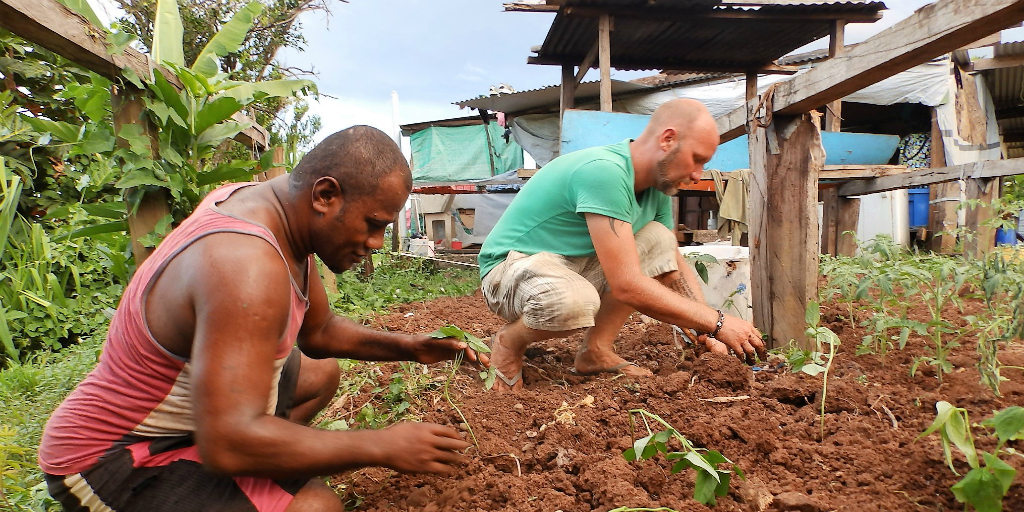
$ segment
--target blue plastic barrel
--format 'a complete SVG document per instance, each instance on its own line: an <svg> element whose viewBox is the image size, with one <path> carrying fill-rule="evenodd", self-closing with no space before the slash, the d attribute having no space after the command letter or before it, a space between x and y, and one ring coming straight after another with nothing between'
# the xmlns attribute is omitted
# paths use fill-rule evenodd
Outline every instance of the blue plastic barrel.
<svg viewBox="0 0 1024 512"><path fill-rule="evenodd" d="M1016 231L1011 229L1007 229L999 228L996 233L996 245L1016 245L1017 241L1016 236Z"/></svg>
<svg viewBox="0 0 1024 512"><path fill-rule="evenodd" d="M928 225L929 209L929 187L908 188L909 208L909 222L910 228L916 228Z"/></svg>

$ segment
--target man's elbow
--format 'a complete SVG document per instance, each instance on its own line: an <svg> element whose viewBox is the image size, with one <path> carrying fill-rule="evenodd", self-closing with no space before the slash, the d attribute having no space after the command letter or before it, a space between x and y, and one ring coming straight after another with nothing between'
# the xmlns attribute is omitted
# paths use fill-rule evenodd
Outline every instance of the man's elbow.
<svg viewBox="0 0 1024 512"><path fill-rule="evenodd" d="M609 291L614 299L622 303L636 308L642 301L644 295L643 288L637 283L632 280L625 280L620 282L609 282Z"/></svg>
<svg viewBox="0 0 1024 512"><path fill-rule="evenodd" d="M241 436L219 436L201 435L197 434L197 448L204 468L212 473L224 476L239 476L245 474L248 468L244 451L239 449L238 440Z"/></svg>

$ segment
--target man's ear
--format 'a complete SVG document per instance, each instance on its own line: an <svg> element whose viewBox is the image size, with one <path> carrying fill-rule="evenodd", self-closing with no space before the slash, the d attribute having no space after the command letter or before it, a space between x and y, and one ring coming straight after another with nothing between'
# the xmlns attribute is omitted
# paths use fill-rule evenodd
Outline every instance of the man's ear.
<svg viewBox="0 0 1024 512"><path fill-rule="evenodd" d="M319 215L334 214L341 210L345 200L344 195L344 190L334 177L324 176L317 179L312 186L311 195L312 207Z"/></svg>
<svg viewBox="0 0 1024 512"><path fill-rule="evenodd" d="M665 152L669 152L673 149L675 144L679 143L679 135L675 128L671 127L666 127L660 134L658 140L659 148Z"/></svg>

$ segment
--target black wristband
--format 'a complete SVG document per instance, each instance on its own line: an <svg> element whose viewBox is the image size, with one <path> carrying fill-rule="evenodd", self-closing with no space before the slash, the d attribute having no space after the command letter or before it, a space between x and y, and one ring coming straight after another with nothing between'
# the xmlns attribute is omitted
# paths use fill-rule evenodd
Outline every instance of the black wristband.
<svg viewBox="0 0 1024 512"><path fill-rule="evenodd" d="M715 329L709 333L709 336L717 339L717 336L722 328L724 324L724 313L720 310L716 310L718 314L718 319L716 323Z"/></svg>

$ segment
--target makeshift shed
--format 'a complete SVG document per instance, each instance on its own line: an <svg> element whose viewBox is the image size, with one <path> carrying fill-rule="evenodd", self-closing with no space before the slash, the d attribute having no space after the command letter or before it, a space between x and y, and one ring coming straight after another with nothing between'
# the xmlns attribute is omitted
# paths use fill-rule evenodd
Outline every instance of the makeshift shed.
<svg viewBox="0 0 1024 512"><path fill-rule="evenodd" d="M401 126L402 134L410 138L414 190L410 198L411 208L406 215L405 228L450 249L453 243L467 245L481 243L511 200L511 196L485 193L504 191L500 186L511 179L519 182L515 172L523 167L523 150L499 124L497 117L485 113L484 115L411 124ZM485 186L488 181L499 184L497 188Z"/></svg>

